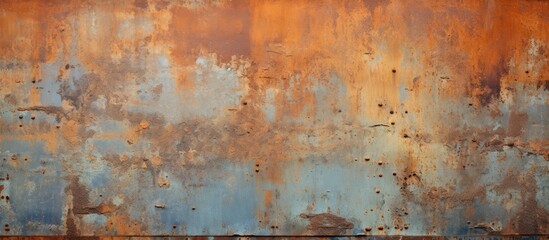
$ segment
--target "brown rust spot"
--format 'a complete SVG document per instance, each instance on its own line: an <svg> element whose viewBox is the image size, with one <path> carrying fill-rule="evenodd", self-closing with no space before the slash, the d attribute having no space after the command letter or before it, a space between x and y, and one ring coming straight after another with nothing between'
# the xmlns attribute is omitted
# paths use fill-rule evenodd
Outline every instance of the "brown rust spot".
<svg viewBox="0 0 549 240"><path fill-rule="evenodd" d="M17 111L39 111L43 112L47 114L52 114L56 115L57 122L61 120L61 117L66 117L66 115L61 107L51 106L30 106L28 107L19 107L18 106Z"/></svg>
<svg viewBox="0 0 549 240"><path fill-rule="evenodd" d="M507 133L508 135L513 137L520 136L523 132L526 126L525 126L528 121L528 117L527 113L521 112L512 111L510 114L509 118L508 129Z"/></svg>
<svg viewBox="0 0 549 240"><path fill-rule="evenodd" d="M342 235L346 234L348 230L353 229L354 224L339 216L329 213L322 213L318 214L301 214L300 217L307 219L311 222L307 227L310 231L317 235Z"/></svg>

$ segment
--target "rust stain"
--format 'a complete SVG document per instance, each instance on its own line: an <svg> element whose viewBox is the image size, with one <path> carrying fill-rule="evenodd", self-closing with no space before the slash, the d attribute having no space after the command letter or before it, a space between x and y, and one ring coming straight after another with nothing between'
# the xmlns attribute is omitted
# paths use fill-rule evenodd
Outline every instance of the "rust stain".
<svg viewBox="0 0 549 240"><path fill-rule="evenodd" d="M314 235L322 235L320 236L329 235L345 235L349 229L353 229L354 225L352 223L341 217L330 213L322 213L318 214L301 214L300 217L307 219L310 221L309 225L306 227L311 231L312 231Z"/></svg>
<svg viewBox="0 0 549 240"><path fill-rule="evenodd" d="M160 235L226 236L235 235L312 236L360 235L419 236L548 234L547 169L549 158L549 79L549 20L549 2L541 1L232 1L107 0L103 1L0 1L0 175L12 176L1 179L0 224L6 225L3 235L66 235L71 236Z"/></svg>

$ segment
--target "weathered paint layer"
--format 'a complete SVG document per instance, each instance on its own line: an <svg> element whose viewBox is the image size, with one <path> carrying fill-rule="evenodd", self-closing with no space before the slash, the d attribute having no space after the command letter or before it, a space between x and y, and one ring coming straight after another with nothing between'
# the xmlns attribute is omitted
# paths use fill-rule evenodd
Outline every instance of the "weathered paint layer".
<svg viewBox="0 0 549 240"><path fill-rule="evenodd" d="M0 235L312 235L404 235L549 234L549 1L228 1L108 0L102 1L0 1Z"/></svg>

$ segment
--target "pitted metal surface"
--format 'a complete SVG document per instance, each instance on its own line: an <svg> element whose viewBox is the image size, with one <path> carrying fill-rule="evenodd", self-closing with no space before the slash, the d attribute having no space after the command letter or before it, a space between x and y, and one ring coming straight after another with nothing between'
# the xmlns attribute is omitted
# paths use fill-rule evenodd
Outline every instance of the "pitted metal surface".
<svg viewBox="0 0 549 240"><path fill-rule="evenodd" d="M547 235L549 231L549 1L227 1L112 0L96 1L0 1L0 235L137 236L157 235L222 236L244 235L299 236L399 235L406 236L490 235Z"/></svg>

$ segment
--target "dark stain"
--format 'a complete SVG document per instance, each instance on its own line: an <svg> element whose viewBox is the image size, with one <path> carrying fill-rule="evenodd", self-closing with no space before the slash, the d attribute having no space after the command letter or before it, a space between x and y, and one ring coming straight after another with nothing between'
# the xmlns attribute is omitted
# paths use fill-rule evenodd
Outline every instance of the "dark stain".
<svg viewBox="0 0 549 240"><path fill-rule="evenodd" d="M543 88L544 92L545 91L549 90L549 80L541 80L537 82L537 88L539 89Z"/></svg>
<svg viewBox="0 0 549 240"><path fill-rule="evenodd" d="M322 213L318 214L301 214L300 217L310 220L310 224L306 227L315 234L318 235L344 235L349 229L353 229L354 225L350 222L343 218L330 213Z"/></svg>
<svg viewBox="0 0 549 240"><path fill-rule="evenodd" d="M67 213L66 227L67 227L66 235L69 236L78 236L79 234L79 233L78 229L74 220L74 215L72 209L69 209Z"/></svg>
<svg viewBox="0 0 549 240"><path fill-rule="evenodd" d="M363 2L370 11L372 12L378 7L386 5L390 3L390 1L382 0L364 0Z"/></svg>
<svg viewBox="0 0 549 240"><path fill-rule="evenodd" d="M62 117L66 117L66 115L62 108L61 107L53 106L32 106L28 107L21 107L17 108L17 111L39 111L43 112L47 114L52 114L56 115L56 119L59 123L60 122Z"/></svg>
<svg viewBox="0 0 549 240"><path fill-rule="evenodd" d="M508 71L508 67L504 58L501 58L499 63L494 66L490 69L488 69L486 74L484 75L484 79L480 82L480 86L482 90L477 97L482 105L486 105L490 103L490 102L494 100L499 99L500 95L501 87L501 78L506 75L507 75Z"/></svg>
<svg viewBox="0 0 549 240"><path fill-rule="evenodd" d="M163 0L156 2L155 7L155 9L158 11L162 10L166 10L168 7L170 3L170 1L166 0Z"/></svg>
<svg viewBox="0 0 549 240"><path fill-rule="evenodd" d="M135 3L134 4L137 8L146 9L148 8L148 1L146 0L135 0Z"/></svg>
<svg viewBox="0 0 549 240"><path fill-rule="evenodd" d="M82 185L77 177L73 177L70 182L69 189L73 198L72 201L73 208L72 209L74 214L82 214L93 213L88 209L87 208L89 204L89 192L87 188L83 185Z"/></svg>
<svg viewBox="0 0 549 240"><path fill-rule="evenodd" d="M13 105L17 105L17 97L16 99L15 95L11 94L6 94L4 97L4 101L9 104Z"/></svg>

